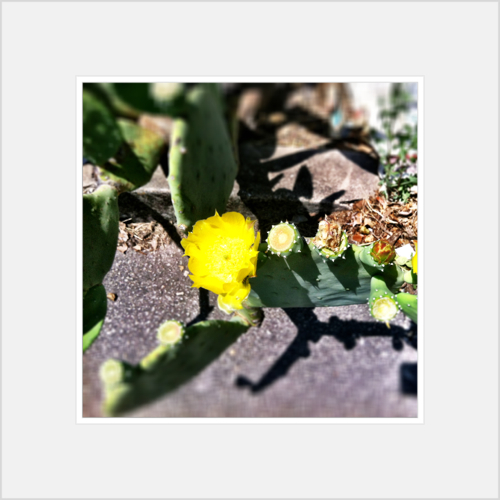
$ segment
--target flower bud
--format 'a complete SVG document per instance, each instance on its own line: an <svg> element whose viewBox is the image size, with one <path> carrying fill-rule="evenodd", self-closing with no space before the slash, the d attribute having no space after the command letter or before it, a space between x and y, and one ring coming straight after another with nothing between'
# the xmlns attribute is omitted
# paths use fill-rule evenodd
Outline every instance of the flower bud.
<svg viewBox="0 0 500 500"><path fill-rule="evenodd" d="M384 240L378 240L373 246L370 254L375 261L379 264L387 264L391 263L394 259L396 255L395 249L388 241Z"/></svg>

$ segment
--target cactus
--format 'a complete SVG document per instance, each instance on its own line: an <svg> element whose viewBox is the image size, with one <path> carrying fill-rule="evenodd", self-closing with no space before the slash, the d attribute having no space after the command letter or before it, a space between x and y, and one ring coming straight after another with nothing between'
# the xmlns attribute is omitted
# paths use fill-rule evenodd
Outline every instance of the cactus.
<svg viewBox="0 0 500 500"><path fill-rule="evenodd" d="M176 119L173 126L170 151L168 180L172 194L172 200L178 225L181 229L190 230L197 221L213 215L216 210L220 213L225 212L226 205L236 177L237 168L228 131L225 123L221 101L217 88L210 84L199 84L190 90L186 97L190 106L185 117Z"/></svg>
<svg viewBox="0 0 500 500"><path fill-rule="evenodd" d="M119 229L118 222L118 207L116 190L109 186L102 186L93 193L83 196L83 333L83 352L87 349L98 335L103 324L107 308L106 292L102 284L103 279L111 267L115 255Z"/></svg>
<svg viewBox="0 0 500 500"><path fill-rule="evenodd" d="M159 343L158 347L153 350L140 361L140 367L144 370L148 371L153 370L166 361L174 356L185 334L185 327L183 323L175 320L168 320L159 327L157 334L157 339Z"/></svg>
<svg viewBox="0 0 500 500"><path fill-rule="evenodd" d="M401 310L416 323L418 322L418 301L417 296L407 293L400 293L396 295L396 299L399 305Z"/></svg>
<svg viewBox="0 0 500 500"><path fill-rule="evenodd" d="M86 158L96 165L101 165L116 154L123 141L122 135L113 115L105 104L97 97L87 90L83 90L83 153Z"/></svg>
<svg viewBox="0 0 500 500"><path fill-rule="evenodd" d="M104 277L111 267L115 255L118 238L118 221L119 217L117 197L117 191L110 186L102 185L92 194L83 195L83 288L85 292L95 285L101 284Z"/></svg>
<svg viewBox="0 0 500 500"><path fill-rule="evenodd" d="M154 172L157 167L163 150L165 146L163 139L153 132L137 125L130 120L118 119L117 123L124 140L118 152L101 166L101 179L105 181L111 180L111 183L115 185L120 192L134 190L149 182Z"/></svg>
<svg viewBox="0 0 500 500"><path fill-rule="evenodd" d="M107 310L107 299L105 289L103 285L96 285L88 290L84 295L83 300L83 353L90 346L97 337L103 324Z"/></svg>
<svg viewBox="0 0 500 500"><path fill-rule="evenodd" d="M221 354L226 348L238 339L249 327L236 321L207 320L186 328L185 333L172 356L166 355L168 346L161 345L145 357L138 366L133 366L114 360L108 360L101 368L101 377L104 386L105 398L103 408L104 413L109 416L116 416L150 402L157 398L174 390L199 373ZM159 348L167 348L162 354Z"/></svg>
<svg viewBox="0 0 500 500"><path fill-rule="evenodd" d="M343 258L339 258L334 261L327 259L313 243L309 242L300 253L292 253L286 260L276 255L265 254L268 245L261 243L256 277L250 279L251 291L246 301L250 307L306 307L352 305L366 302L370 294L370 285L372 276L377 273L381 274L393 292L397 292L403 283L402 272L397 266L388 266L383 270L367 268L362 262L362 258L370 249L353 245L343 252Z"/></svg>
<svg viewBox="0 0 500 500"><path fill-rule="evenodd" d="M302 238L295 225L293 224L283 222L272 227L268 235L267 241L268 249L272 254L276 254L285 258L292 253L300 253L303 247L303 243Z"/></svg>

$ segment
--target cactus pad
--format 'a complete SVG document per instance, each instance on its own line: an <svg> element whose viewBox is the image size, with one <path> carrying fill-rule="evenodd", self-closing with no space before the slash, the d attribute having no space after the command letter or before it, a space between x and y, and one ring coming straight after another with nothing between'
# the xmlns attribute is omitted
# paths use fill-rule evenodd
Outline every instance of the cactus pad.
<svg viewBox="0 0 500 500"><path fill-rule="evenodd" d="M105 289L103 285L96 285L88 290L83 299L83 351L84 353L97 337L103 325L107 310L107 299Z"/></svg>
<svg viewBox="0 0 500 500"><path fill-rule="evenodd" d="M174 390L199 373L213 361L230 345L238 339L249 327L237 322L216 320L208 320L196 324L187 328L183 341L179 344L174 356L159 356L154 360L151 352L146 358L150 358L151 363L141 362L139 366L129 367L123 362L124 371L118 382L112 377L109 383L107 377L101 377L104 383L105 395L103 410L106 415L115 416L134 409ZM157 352L160 346L152 352Z"/></svg>
<svg viewBox="0 0 500 500"><path fill-rule="evenodd" d="M208 84L200 84L190 90L187 96L189 107L185 117L176 119L172 131L169 164L169 175L168 180L172 194L172 200L178 225L182 228L188 230L199 220L213 216L216 210L223 214L236 177L237 168L228 131L225 124L221 101L216 88Z"/></svg>
<svg viewBox="0 0 500 500"><path fill-rule="evenodd" d="M96 165L103 165L110 158L115 155L123 141L122 135L113 115L103 102L87 90L83 90L83 153L86 158Z"/></svg>
<svg viewBox="0 0 500 500"><path fill-rule="evenodd" d="M407 293L400 293L396 295L396 299L402 311L416 323L418 322L418 300L417 296Z"/></svg>
<svg viewBox="0 0 500 500"><path fill-rule="evenodd" d="M117 122L124 140L118 152L103 165L101 169L101 178L106 181L109 179L116 184L117 189L121 192L134 190L149 182L154 172L157 167L163 150L165 146L163 139L155 133L137 125L131 121L120 118Z"/></svg>
<svg viewBox="0 0 500 500"><path fill-rule="evenodd" d="M100 284L111 267L115 256L119 229L118 221L119 217L117 197L117 190L104 184L91 194L83 195L83 289L85 294L92 286Z"/></svg>
<svg viewBox="0 0 500 500"><path fill-rule="evenodd" d="M285 308L347 305L363 303L369 298L372 273L367 271L359 258L365 249L354 245L345 250L343 257L332 261L325 258L311 242L299 253L293 253L285 260L277 256L263 253L267 247L266 243L260 246L260 250L256 277L250 279L251 291L246 301L250 307L281 307ZM393 291L397 292L403 282L402 273L397 266L388 266L383 270L374 270L382 275Z"/></svg>

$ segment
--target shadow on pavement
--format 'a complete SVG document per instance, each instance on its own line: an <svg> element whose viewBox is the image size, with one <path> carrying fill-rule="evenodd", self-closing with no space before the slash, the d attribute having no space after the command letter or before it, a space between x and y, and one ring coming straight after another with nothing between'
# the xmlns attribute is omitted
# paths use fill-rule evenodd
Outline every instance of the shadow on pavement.
<svg viewBox="0 0 500 500"><path fill-rule="evenodd" d="M364 337L392 337L393 348L398 351L402 349L405 343L416 349L417 345L416 336L417 328L413 321L410 332L414 334L409 336L407 331L398 326L392 325L389 330L383 323L360 322L355 320L342 321L336 317L330 317L328 323L319 321L312 308L283 309L298 328L298 333L286 350L262 378L259 382L254 383L244 376L239 376L236 381L236 387L248 387L252 393L259 393L287 374L291 367L301 358L306 358L311 354L309 342L317 343L324 336L333 336L344 345L346 350L350 350L356 347L357 339ZM402 389L405 394L411 388L407 383ZM412 367L404 368L411 373ZM416 362L414 369L416 373ZM416 374L414 379L416 385Z"/></svg>

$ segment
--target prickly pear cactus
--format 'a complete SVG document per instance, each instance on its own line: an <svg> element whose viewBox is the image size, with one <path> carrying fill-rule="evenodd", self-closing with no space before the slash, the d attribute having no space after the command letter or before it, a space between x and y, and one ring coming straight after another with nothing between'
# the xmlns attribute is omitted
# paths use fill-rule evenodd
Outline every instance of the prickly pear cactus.
<svg viewBox="0 0 500 500"><path fill-rule="evenodd" d="M317 235L305 244L296 227L287 223L282 223L272 227L266 243L260 245L256 278L250 278L251 292L244 305L254 308L263 307L311 307L348 305L368 302L371 314L377 319L388 324L402 310L415 322L417 317L417 298L411 294L398 293L404 282L405 269L392 261L394 251L392 247L388 250L386 241L381 245L377 242L369 246L361 247L348 244L346 234L339 225L327 217L324 224L320 223ZM374 257L378 257L383 254L382 263L377 262Z"/></svg>
<svg viewBox="0 0 500 500"><path fill-rule="evenodd" d="M112 265L115 255L119 229L118 222L119 215L118 211L117 192L112 187L104 185L97 189L94 193L83 196L83 352L89 347L98 335L103 324L107 308L107 297L102 281Z"/></svg>
<svg viewBox="0 0 500 500"><path fill-rule="evenodd" d="M247 303L253 307L306 307L352 305L366 302L370 295L371 277L379 272L392 291L397 293L403 283L403 275L398 266L386 266L383 270L364 265L362 257L371 250L366 247L350 246L335 260L327 259L311 241L304 245L301 253L293 253L285 259L277 255L266 253L267 248L266 244L261 244L256 278L250 278L251 290Z"/></svg>
<svg viewBox="0 0 500 500"><path fill-rule="evenodd" d="M250 327L237 321L210 320L201 322L187 328L173 351L171 345L161 344L146 356L136 367L117 360L109 360L104 363L100 372L104 387L105 397L103 409L104 413L109 416L116 416L140 406L174 390L200 372L220 355L226 348L237 340Z"/></svg>
<svg viewBox="0 0 500 500"><path fill-rule="evenodd" d="M91 194L83 195L83 288L85 292L95 285L101 284L104 277L111 267L115 255L119 228L118 223L119 215L117 197L117 190L104 184Z"/></svg>
<svg viewBox="0 0 500 500"><path fill-rule="evenodd" d="M171 138L168 181L170 185L174 209L178 225L183 229L188 230L199 220L213 216L216 210L223 214L236 177L237 168L228 131L225 123L221 100L217 88L210 84L200 84L190 90L187 96L189 107L186 115L175 120Z"/></svg>
<svg viewBox="0 0 500 500"><path fill-rule="evenodd" d="M100 333L107 311L107 298L105 289L103 285L96 285L86 292L83 299L83 353L87 350Z"/></svg>
<svg viewBox="0 0 500 500"><path fill-rule="evenodd" d="M418 300L417 296L407 293L400 293L396 295L396 299L401 310L416 323L418 322Z"/></svg>
<svg viewBox="0 0 500 500"><path fill-rule="evenodd" d="M120 147L123 141L122 135L113 115L104 102L87 90L83 90L83 155L96 165L103 165L110 158L114 156Z"/></svg>
<svg viewBox="0 0 500 500"><path fill-rule="evenodd" d="M121 192L134 190L149 182L158 164L165 145L164 140L155 133L140 126L129 120L119 119L117 123L123 138L123 142L113 158L108 158L101 168L101 179L106 182L110 181Z"/></svg>

